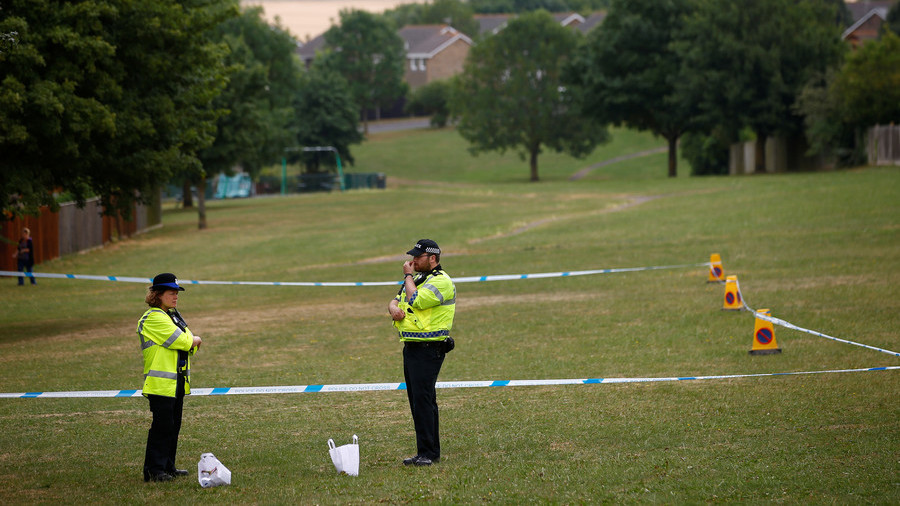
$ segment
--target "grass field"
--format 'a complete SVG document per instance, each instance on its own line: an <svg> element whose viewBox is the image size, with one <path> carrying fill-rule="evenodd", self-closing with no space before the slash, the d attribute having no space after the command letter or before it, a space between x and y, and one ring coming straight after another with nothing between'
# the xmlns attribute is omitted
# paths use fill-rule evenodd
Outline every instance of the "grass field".
<svg viewBox="0 0 900 506"><path fill-rule="evenodd" d="M747 502L900 504L900 370L670 382L440 390L443 462L430 468L404 468L399 462L416 450L405 391L188 397L178 463L193 474L169 484L144 484L140 474L150 413L143 398L0 399L0 503L330 504L335 503L669 503ZM527 166L513 154L470 157L453 131L423 131L375 135L355 151L355 171L387 173L389 189L209 202L209 229L197 232L195 212L166 206L163 228L89 252L41 264L37 271L144 277L171 270L182 279L270 281L380 281L400 279L403 253L422 236L436 239L446 252L442 264L453 277L702 263L720 252L726 273L738 275L746 302L802 327L888 350L900 351L900 171L896 168L866 168L833 172L709 178L665 178L666 154L654 154L599 168L577 182L568 176L599 161L662 146L649 136L625 131L584 161L550 154L541 157L541 183L527 183ZM723 285L709 284L703 266L643 272L460 284L454 336L458 347L446 359L440 381L578 378L672 377L822 371L900 365L898 357L776 326L780 355L750 356L754 319L750 313L722 311ZM194 388L386 382L402 382L400 348L386 312L394 287L310 287L189 285L178 307L205 344L193 361ZM37 287L18 287L7 277L0 286L0 392L140 389L140 352L134 331L147 287L132 283L39 279ZM363 463L358 478L335 474L325 441L348 442L353 433L359 436ZM196 464L202 452L214 452L234 473L231 487L202 490L196 482Z"/></svg>

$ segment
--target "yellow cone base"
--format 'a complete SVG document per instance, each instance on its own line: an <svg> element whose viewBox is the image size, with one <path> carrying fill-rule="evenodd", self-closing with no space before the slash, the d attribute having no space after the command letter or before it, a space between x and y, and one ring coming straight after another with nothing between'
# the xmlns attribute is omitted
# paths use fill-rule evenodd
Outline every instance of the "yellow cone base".
<svg viewBox="0 0 900 506"><path fill-rule="evenodd" d="M738 287L737 276L731 275L733 276L727 276L726 281L725 293L722 310L734 310L739 311L744 309L741 295Z"/></svg>
<svg viewBox="0 0 900 506"><path fill-rule="evenodd" d="M712 254L710 258L710 265L708 283L725 283L725 278L721 258L719 254Z"/></svg>
<svg viewBox="0 0 900 506"><path fill-rule="evenodd" d="M773 324L769 321L761 319L758 316L755 320L754 331L754 336L752 348L749 352L752 355L765 355L781 353L782 351L778 346L775 337ZM756 312L769 317L771 312L767 309L760 309Z"/></svg>
<svg viewBox="0 0 900 506"><path fill-rule="evenodd" d="M770 349L750 350L748 353L752 355L762 355L777 354L782 352L783 351L779 348L775 348L777 349Z"/></svg>

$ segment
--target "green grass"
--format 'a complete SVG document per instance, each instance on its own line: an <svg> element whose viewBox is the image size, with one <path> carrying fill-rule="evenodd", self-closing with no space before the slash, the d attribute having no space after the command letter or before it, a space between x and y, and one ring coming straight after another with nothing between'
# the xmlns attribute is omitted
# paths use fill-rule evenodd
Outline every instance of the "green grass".
<svg viewBox="0 0 900 506"><path fill-rule="evenodd" d="M893 371L787 376L685 382L440 390L443 462L428 469L404 469L399 460L414 453L414 438L404 391L188 398L178 462L193 475L170 485L141 482L143 449L150 416L144 399L0 399L0 497L4 504L33 503L404 503L657 503L752 502L897 504L900 500L900 428L897 401L900 373ZM89 252L38 265L37 271L146 277L169 270L183 279L285 281L379 281L399 278L402 253L421 237L435 238L446 251L443 265L455 277L696 263L720 252L727 274L737 274L747 303L805 328L882 348L900 350L900 172L893 168L739 177L666 179L666 154L655 154L599 168L580 181L569 182L569 175L603 160L663 145L648 135L616 130L614 141L584 161L551 154L541 157L542 183L527 183L527 166L513 154L470 156L452 130L375 135L355 151L358 172L386 172L389 190L209 202L209 230L196 231L196 213L166 206L163 228ZM440 381L570 378L660 377L808 371L900 365L896 357L776 326L781 355L750 357L753 316L720 310L724 291L701 267L621 274L461 284L454 335L458 345L445 362ZM193 364L194 387L258 386L402 381L400 349L386 313L391 287L326 288L189 285L178 306L205 344ZM0 392L139 389L141 361L134 328L143 309L144 285L128 283L39 279L37 287L20 287L7 278L0 287ZM328 457L326 441L348 442L354 432L360 438L362 463L360 477L337 476ZM211 450L233 471L233 486L205 491L196 483L196 461Z"/></svg>

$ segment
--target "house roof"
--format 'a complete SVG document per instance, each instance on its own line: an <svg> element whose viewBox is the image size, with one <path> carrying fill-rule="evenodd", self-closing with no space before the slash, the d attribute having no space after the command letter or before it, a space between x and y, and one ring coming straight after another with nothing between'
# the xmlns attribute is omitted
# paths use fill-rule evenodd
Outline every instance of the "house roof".
<svg viewBox="0 0 900 506"><path fill-rule="evenodd" d="M552 13L553 18L563 26L569 26L570 24L577 23L581 24L585 22L585 18L579 14L574 12L570 12L566 13Z"/></svg>
<svg viewBox="0 0 900 506"><path fill-rule="evenodd" d="M874 16L879 17L882 21L886 20L890 6L886 7L876 7L872 8L858 19L842 33L842 39L845 39L860 27L870 20Z"/></svg>
<svg viewBox="0 0 900 506"><path fill-rule="evenodd" d="M897 0L861 0L863 1L847 2L846 6L850 13L853 25L865 16L870 17L870 11L877 9L884 14L881 18L886 18L886 15L890 8L897 3Z"/></svg>
<svg viewBox="0 0 900 506"><path fill-rule="evenodd" d="M321 34L305 43L301 43L297 49L297 53L304 61L308 61L314 59L316 52L321 49L324 48L325 44L324 34Z"/></svg>
<svg viewBox="0 0 900 506"><path fill-rule="evenodd" d="M430 58L452 44L460 40L471 46L473 43L472 39L451 26L445 25L410 25L402 28L397 32L404 41L407 58Z"/></svg>
<svg viewBox="0 0 900 506"><path fill-rule="evenodd" d="M472 17L479 23L479 35L487 33L495 34L501 30L507 23L511 15L509 14L477 14Z"/></svg>
<svg viewBox="0 0 900 506"><path fill-rule="evenodd" d="M585 33L589 32L594 28L601 24L607 15L606 11L595 11L585 18L582 24L578 25L578 29Z"/></svg>
<svg viewBox="0 0 900 506"><path fill-rule="evenodd" d="M585 33L596 27L606 18L606 11L595 11L586 18L575 12L552 13L553 18L563 26L569 26L573 25L581 31ZM479 23L479 36L488 33L495 34L504 28L509 20L516 15L512 14L477 14L472 17Z"/></svg>

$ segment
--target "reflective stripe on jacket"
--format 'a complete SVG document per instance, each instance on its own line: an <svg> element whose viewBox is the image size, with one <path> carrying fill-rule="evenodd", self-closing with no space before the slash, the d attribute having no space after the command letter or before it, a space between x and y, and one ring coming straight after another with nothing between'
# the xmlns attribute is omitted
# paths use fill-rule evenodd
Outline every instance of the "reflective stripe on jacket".
<svg viewBox="0 0 900 506"><path fill-rule="evenodd" d="M158 308L150 308L142 316L136 329L140 340L143 357L143 371L144 379L142 391L143 396L151 394L172 397L176 396L179 367L179 350L185 358L181 370L185 380L184 389L186 395L190 394L190 358L193 336L189 329L183 330L176 325L168 313Z"/></svg>
<svg viewBox="0 0 900 506"><path fill-rule="evenodd" d="M451 278L442 270L436 270L427 274L422 282L417 284L417 289L412 298L407 300L406 291L403 287L395 298L398 302L398 306L405 312L405 319L393 322L399 333L400 340L404 342L411 341L441 341L449 336L455 314L456 290Z"/></svg>

